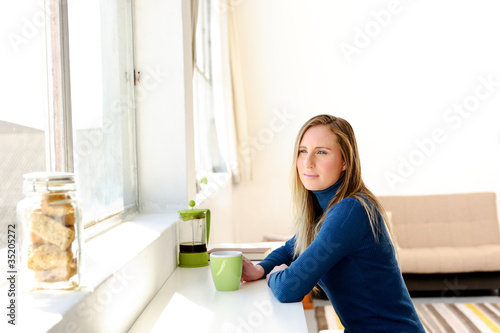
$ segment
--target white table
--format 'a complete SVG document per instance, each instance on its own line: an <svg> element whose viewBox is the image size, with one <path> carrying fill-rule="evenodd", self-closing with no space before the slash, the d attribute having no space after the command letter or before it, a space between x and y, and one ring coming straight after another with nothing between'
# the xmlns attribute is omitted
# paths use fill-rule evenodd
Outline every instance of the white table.
<svg viewBox="0 0 500 333"><path fill-rule="evenodd" d="M133 333L156 332L212 332L223 333L236 332L241 333L260 332L307 332L307 325L302 303L280 303L272 294L266 283L265 279L248 283L242 283L238 291L217 291L213 284L209 266L200 268L176 268L168 280L146 308L129 332Z"/></svg>

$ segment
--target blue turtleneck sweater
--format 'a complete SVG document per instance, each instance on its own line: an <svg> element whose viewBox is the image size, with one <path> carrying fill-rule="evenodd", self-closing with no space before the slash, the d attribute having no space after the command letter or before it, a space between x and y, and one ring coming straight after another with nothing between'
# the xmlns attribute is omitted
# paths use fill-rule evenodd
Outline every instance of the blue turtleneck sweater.
<svg viewBox="0 0 500 333"><path fill-rule="evenodd" d="M330 209L316 238L300 256L295 258L293 254L295 236L284 245L271 253L260 264L265 270L265 277L276 265L287 264L288 268L271 274L268 284L273 293L280 302L298 302L313 289L317 283L325 291L346 331L344 332L392 332L425 332L416 312L404 282L396 260L395 252L386 229L382 227L376 242L366 211L359 200L352 198L345 198ZM313 192L324 213L329 203L335 195L343 180L342 179L327 189ZM379 213L379 221L383 221Z"/></svg>

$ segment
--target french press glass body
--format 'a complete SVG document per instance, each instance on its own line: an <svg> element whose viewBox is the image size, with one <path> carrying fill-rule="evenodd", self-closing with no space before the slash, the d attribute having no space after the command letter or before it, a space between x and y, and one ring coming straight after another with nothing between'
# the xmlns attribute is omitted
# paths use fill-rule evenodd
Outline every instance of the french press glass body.
<svg viewBox="0 0 500 333"><path fill-rule="evenodd" d="M210 225L210 209L187 209L179 211L180 217L180 221L178 225L179 239L179 267L199 267L208 266L208 255L207 246L209 237ZM194 207L194 202L190 201L190 206Z"/></svg>

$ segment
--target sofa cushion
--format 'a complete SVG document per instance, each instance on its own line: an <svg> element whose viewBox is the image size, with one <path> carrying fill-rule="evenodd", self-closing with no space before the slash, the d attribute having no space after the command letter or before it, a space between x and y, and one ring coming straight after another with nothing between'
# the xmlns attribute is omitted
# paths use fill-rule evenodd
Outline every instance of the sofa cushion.
<svg viewBox="0 0 500 333"><path fill-rule="evenodd" d="M481 246L447 247L411 248L399 248L399 265L403 273L443 273L500 271L500 245L483 245Z"/></svg>
<svg viewBox="0 0 500 333"><path fill-rule="evenodd" d="M495 244L500 245L500 233L496 205L496 193L468 193L466 194L430 195L412 196L382 196L378 198L386 210L390 212L391 223L395 236L395 240L399 248L424 248L473 246L489 244Z"/></svg>

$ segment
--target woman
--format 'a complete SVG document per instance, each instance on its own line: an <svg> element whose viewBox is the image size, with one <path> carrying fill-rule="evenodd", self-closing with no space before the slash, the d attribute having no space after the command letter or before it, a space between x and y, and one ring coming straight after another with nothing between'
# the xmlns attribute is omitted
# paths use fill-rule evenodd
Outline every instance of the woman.
<svg viewBox="0 0 500 333"><path fill-rule="evenodd" d="M292 174L292 196L297 229L297 234L283 246L269 254L267 258L256 265L244 258L242 281L250 281L266 277L269 287L280 302L299 302L318 284L328 296L346 332L425 332L416 312L398 266L383 208L362 181L359 155L353 130L348 122L343 119L328 115L319 115L306 122L297 136Z"/></svg>

